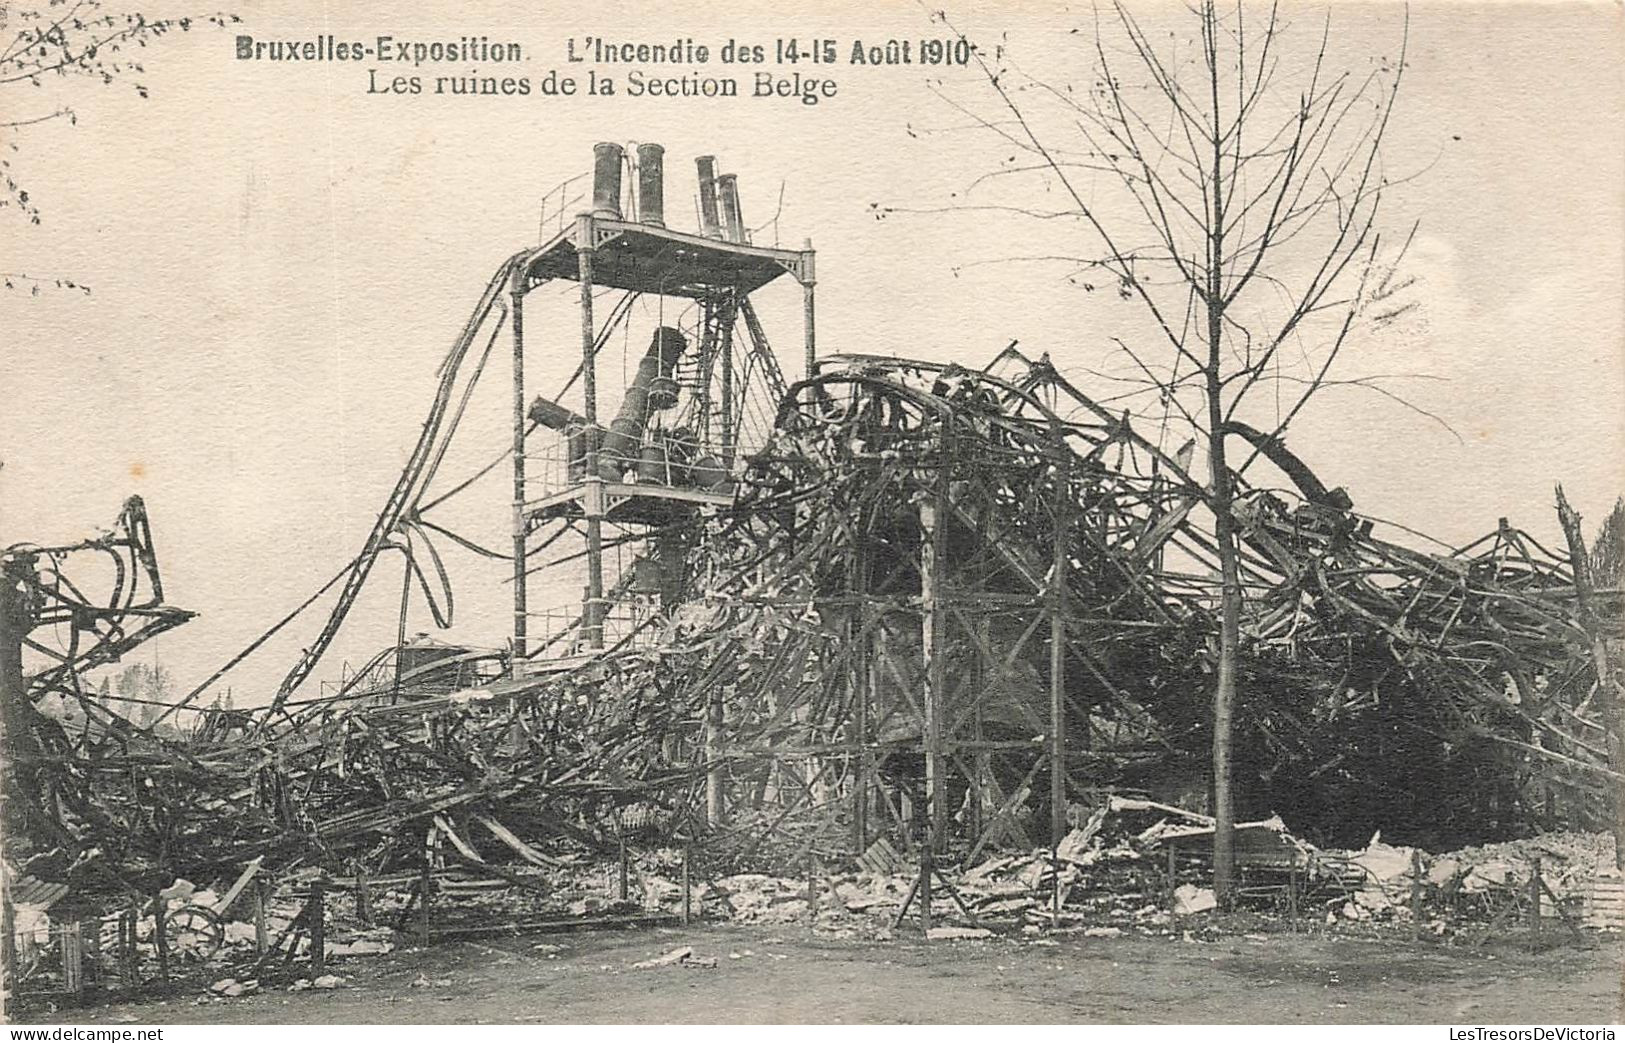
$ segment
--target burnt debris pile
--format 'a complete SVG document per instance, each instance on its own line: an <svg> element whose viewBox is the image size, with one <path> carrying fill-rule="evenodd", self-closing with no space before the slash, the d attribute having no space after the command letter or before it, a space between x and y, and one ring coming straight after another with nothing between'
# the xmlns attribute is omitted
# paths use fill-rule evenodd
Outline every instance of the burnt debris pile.
<svg viewBox="0 0 1625 1043"><path fill-rule="evenodd" d="M150 895L176 878L229 882L254 858L275 874L315 868L349 878L445 873L546 890L564 866L634 852L684 848L707 873L796 870L810 859L856 858L884 837L905 855L934 837L938 860L978 866L995 853L1044 847L1052 823L1117 791L1185 803L1202 785L1216 574L1203 489L1181 463L1071 386L1051 366L1007 353L986 370L847 356L787 390L769 439L743 463L732 504L704 515L685 557L682 600L618 646L493 681L376 683L335 700L202 714L208 725L180 732L81 689L77 676L188 616L164 605L144 515L133 501L115 534L75 547L7 550L8 618L32 650L50 634L74 636L7 696L7 856L32 877L65 881L89 901ZM1277 445L1260 442L1297 488L1249 489L1241 500L1246 586L1241 723L1243 811L1279 815L1307 841L1354 848L1377 830L1435 850L1558 828L1602 829L1609 810L1608 696L1595 671L1596 629L1580 614L1572 562L1508 525L1461 551L1423 551L1390 539ZM118 562L111 601L86 600L73 564L88 554ZM1597 617L1617 628L1617 594L1602 590ZM80 709L67 724L48 704L67 699Z"/></svg>

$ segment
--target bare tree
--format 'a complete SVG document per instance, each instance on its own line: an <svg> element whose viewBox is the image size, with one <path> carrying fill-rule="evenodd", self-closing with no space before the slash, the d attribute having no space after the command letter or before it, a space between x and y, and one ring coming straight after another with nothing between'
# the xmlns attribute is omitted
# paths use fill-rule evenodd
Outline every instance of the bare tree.
<svg viewBox="0 0 1625 1043"><path fill-rule="evenodd" d="M183 33L200 24L221 27L239 20L236 16L217 13L202 16L150 17L138 11L110 10L99 0L47 0L29 5L0 0L0 113L0 186L0 209L10 209L34 226L41 224L41 212L33 195L19 179L15 164L25 133L39 125L62 120L77 126L78 112L55 86L75 81L87 81L105 86L126 85L143 98L148 96L142 52L170 33ZM45 286L88 293L89 289L69 277L0 271L0 283L7 291L24 289L37 296Z"/></svg>
<svg viewBox="0 0 1625 1043"><path fill-rule="evenodd" d="M1232 736L1243 598L1233 484L1321 390L1336 385L1370 387L1392 395L1372 378L1333 380L1333 366L1360 326L1390 324L1408 309L1395 268L1410 238L1385 251L1377 220L1385 191L1395 183L1382 167L1381 148L1403 77L1408 20L1395 28L1396 56L1368 58L1365 67L1336 70L1330 15L1317 19L1301 45L1279 9L1194 0L1175 31L1149 29L1119 1L1096 11L1092 29L1077 33L1094 68L1088 85L1053 84L1026 73L1006 44L975 55L1000 108L992 115L943 95L982 129L999 134L1009 158L977 188L1024 178L1064 202L1058 210L989 206L1074 225L1085 247L1066 251L1088 289L1101 281L1134 305L1141 331L1113 338L1126 361L1127 395L1182 419L1206 447L1208 488L1220 574L1218 640L1211 705L1215 891L1228 902L1233 878ZM1244 416L1269 435L1236 446Z"/></svg>

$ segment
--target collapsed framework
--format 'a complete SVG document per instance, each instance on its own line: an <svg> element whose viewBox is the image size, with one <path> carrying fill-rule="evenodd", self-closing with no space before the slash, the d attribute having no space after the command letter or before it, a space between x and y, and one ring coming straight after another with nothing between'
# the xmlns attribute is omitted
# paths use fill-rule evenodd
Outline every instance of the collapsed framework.
<svg viewBox="0 0 1625 1043"><path fill-rule="evenodd" d="M817 356L814 253L750 244L735 179L699 158L699 232L666 227L661 147L597 147L591 209L500 266L446 359L424 431L360 552L323 591L338 588L326 622L263 708L193 712L225 668L146 726L86 689L84 675L190 615L165 604L144 510L132 499L115 534L74 546L5 550L3 682L8 850L31 855L30 871L116 903L187 877L223 880L256 858L269 870L431 874L447 863L522 886L525 866L553 866L561 849L613 850L631 835L697 848L714 864L781 866L859 856L878 840L965 864L990 849L1056 844L1077 812L1124 791L1187 804L1205 792L1218 573L1209 496L1188 452L1168 452L1072 385L1052 363L1007 348L984 369L874 355ZM1362 516L1276 438L1236 423L1223 434L1247 443L1280 479L1271 487L1235 478L1245 592L1236 786L1243 813L1279 813L1303 836L1355 843L1379 828L1428 846L1485 840L1542 827L1606 828L1614 819L1620 725L1607 645L1618 638L1618 590L1594 590L1576 524L1563 554L1506 523L1471 546L1449 550ZM490 554L435 522L431 486L478 379L502 353L512 354L511 635L503 651L407 643L404 587L400 640L331 696L300 697L379 561L400 550L411 580L448 579L434 537ZM580 366L565 388L538 398L525 385L526 295L554 280L579 283ZM613 416L601 411L597 358L642 299L668 302ZM751 297L786 275L803 289L803 380L787 383ZM584 570L584 598L563 614L531 598L556 571ZM87 558L114 562L111 598L82 592ZM65 697L82 710L72 727L42 708Z"/></svg>

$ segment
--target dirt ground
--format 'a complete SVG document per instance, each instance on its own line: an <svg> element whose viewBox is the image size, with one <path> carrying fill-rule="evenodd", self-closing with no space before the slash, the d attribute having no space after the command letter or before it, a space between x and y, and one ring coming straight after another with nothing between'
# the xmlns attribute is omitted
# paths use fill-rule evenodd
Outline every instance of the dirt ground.
<svg viewBox="0 0 1625 1043"><path fill-rule="evenodd" d="M1029 938L924 943L917 934L882 943L819 940L802 928L710 928L520 937L402 949L386 956L335 961L332 969L347 979L342 989L292 992L279 988L231 1000L205 998L201 990L145 1003L21 1013L21 1020L76 1023L874 1023L1510 1023L1583 1024L1619 1021L1622 1009L1622 946L1614 940L1537 952L1510 942L1476 949L1438 944L1286 934L1196 942L1161 937L1063 938L1051 944ZM680 965L638 970L631 965L685 944L716 967Z"/></svg>

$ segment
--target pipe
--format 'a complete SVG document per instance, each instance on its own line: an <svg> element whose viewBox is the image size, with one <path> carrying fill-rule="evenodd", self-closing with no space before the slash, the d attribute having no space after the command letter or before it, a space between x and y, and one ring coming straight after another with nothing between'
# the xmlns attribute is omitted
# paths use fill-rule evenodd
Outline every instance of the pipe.
<svg viewBox="0 0 1625 1043"><path fill-rule="evenodd" d="M607 481L620 481L625 470L638 463L645 424L651 411L650 385L658 378L670 376L687 346L686 338L675 328L661 326L655 330L648 351L639 364L638 370L627 390L620 411L604 436L598 473Z"/></svg>
<svg viewBox="0 0 1625 1043"><path fill-rule="evenodd" d="M585 425L585 419L578 414L546 398L538 397L531 405L528 412L528 417L531 421L555 431L565 432L573 425Z"/></svg>
<svg viewBox="0 0 1625 1043"><path fill-rule="evenodd" d="M735 243L745 243L745 233L737 185L737 174L725 174L716 178L726 239Z"/></svg>
<svg viewBox="0 0 1625 1043"><path fill-rule="evenodd" d="M528 612L526 554L527 527L524 510L526 491L525 449L524 326L525 265L515 267L511 282L510 320L512 337L512 440L513 496L511 526L512 530L513 590L512 648L509 665L509 677L518 678L529 653L527 629ZM410 548L407 549L408 565L403 583L401 606L400 637L404 637L411 569ZM399 697L399 652L398 648L395 697Z"/></svg>
<svg viewBox="0 0 1625 1043"><path fill-rule="evenodd" d="M641 223L664 227L663 204L663 148L660 144L648 143L637 146L638 172L638 218Z"/></svg>
<svg viewBox="0 0 1625 1043"><path fill-rule="evenodd" d="M530 406L527 417L535 423L566 435L567 474L571 481L577 481L584 477L588 426L586 418L546 398L538 397Z"/></svg>
<svg viewBox="0 0 1625 1043"><path fill-rule="evenodd" d="M699 186L702 234L710 238L718 238L722 237L719 215L715 169L716 161L715 156L705 155L696 158Z"/></svg>
<svg viewBox="0 0 1625 1043"><path fill-rule="evenodd" d="M594 146L593 206L592 213L594 217L618 220L622 217L620 203L622 164L624 151L621 145L611 142L601 142Z"/></svg>

